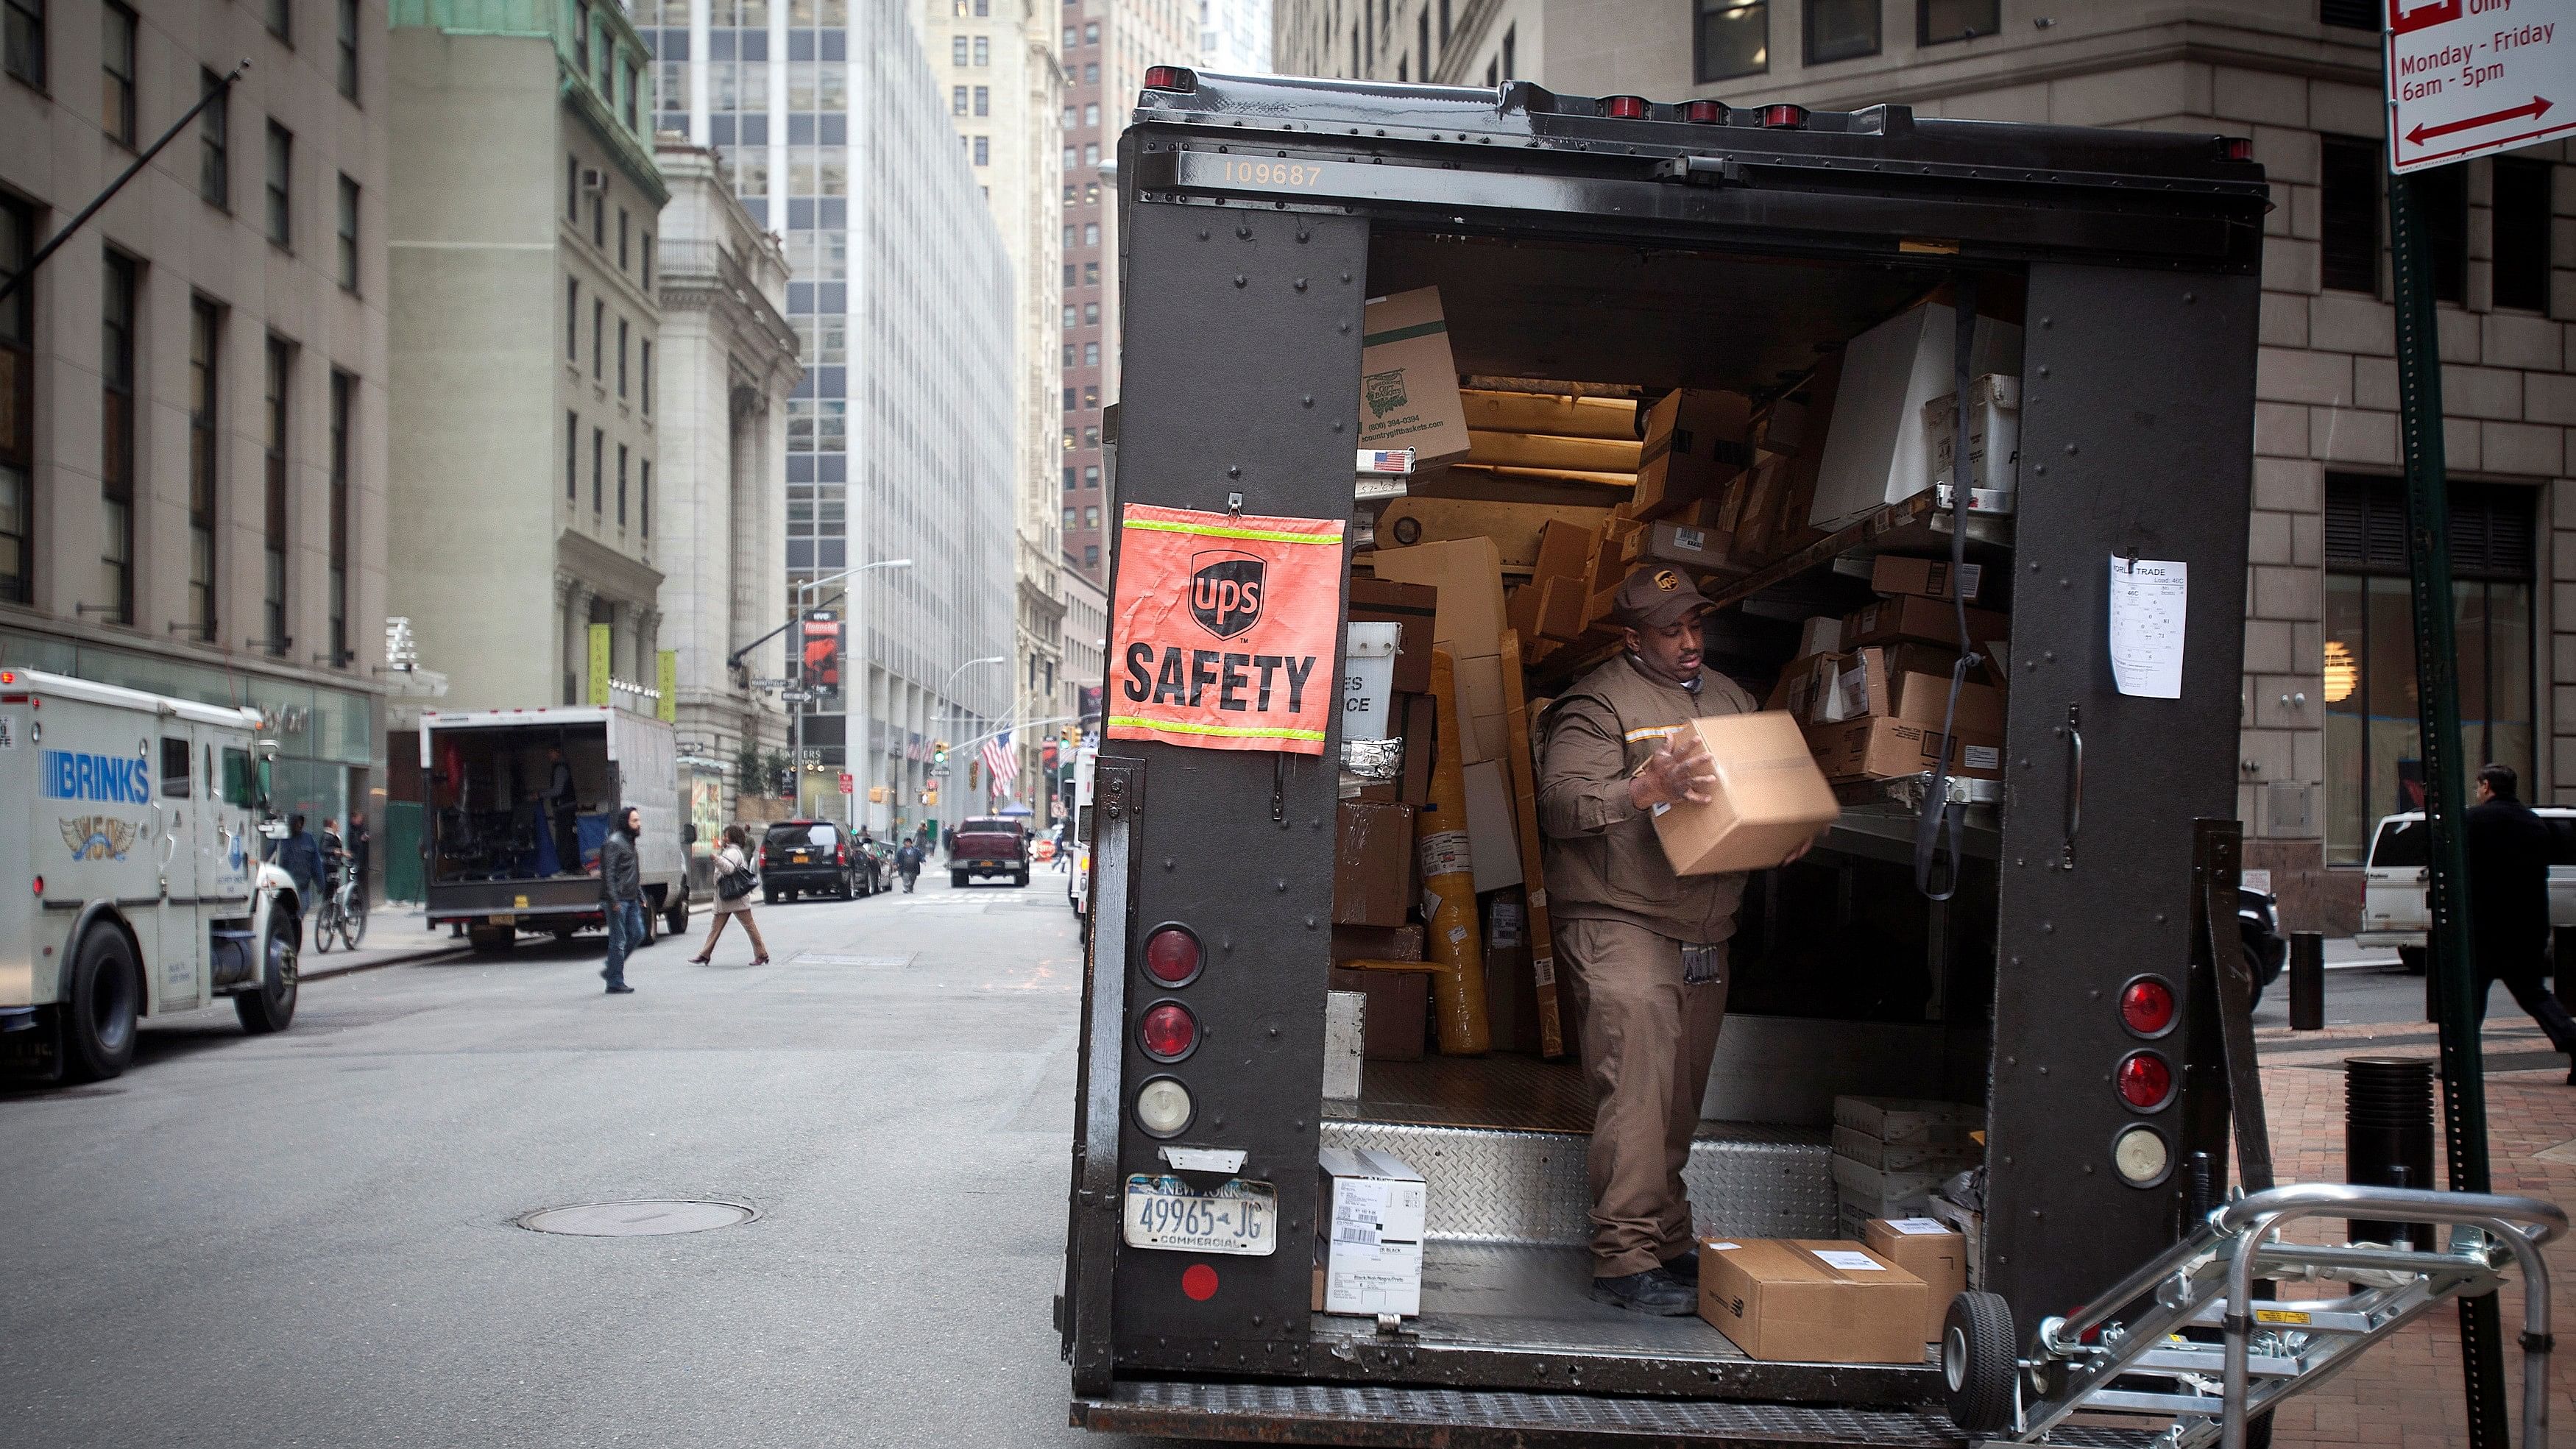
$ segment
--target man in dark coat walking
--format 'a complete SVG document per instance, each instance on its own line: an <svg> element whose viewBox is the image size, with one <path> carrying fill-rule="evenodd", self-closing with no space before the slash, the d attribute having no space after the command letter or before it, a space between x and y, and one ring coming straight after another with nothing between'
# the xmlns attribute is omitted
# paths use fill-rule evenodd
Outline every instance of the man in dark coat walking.
<svg viewBox="0 0 2576 1449"><path fill-rule="evenodd" d="M629 994L634 989L624 980L624 965L630 953L645 943L647 927L636 840L640 830L640 812L632 806L621 808L600 852L603 911L609 931L608 958L602 973L608 994Z"/></svg>
<svg viewBox="0 0 2576 1449"><path fill-rule="evenodd" d="M2571 1055L2570 1085L2576 1085L2576 1020L2544 985L2544 954L2550 935L2548 884L2551 851L2548 826L2518 798L2518 776L2509 766L2488 763L2477 774L2476 803L2465 813L2469 906L2473 917L2481 1020L2492 984L2502 980L2518 1005L2538 1022L2556 1050ZM2561 970L2576 969L2573 963L2560 963Z"/></svg>

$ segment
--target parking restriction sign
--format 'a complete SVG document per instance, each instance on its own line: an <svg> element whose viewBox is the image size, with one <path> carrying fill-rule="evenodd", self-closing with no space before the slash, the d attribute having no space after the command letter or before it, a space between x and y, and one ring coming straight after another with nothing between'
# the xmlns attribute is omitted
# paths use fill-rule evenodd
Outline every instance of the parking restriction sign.
<svg viewBox="0 0 2576 1449"><path fill-rule="evenodd" d="M2385 37L2391 169L2403 173L2526 146L2576 130L2576 5L2563 0L2526 0L2517 6L2492 0L2382 0L2387 12Z"/></svg>
<svg viewBox="0 0 2576 1449"><path fill-rule="evenodd" d="M854 776L847 772L841 772L838 777L838 792L846 796L853 795L855 791L855 785Z"/></svg>

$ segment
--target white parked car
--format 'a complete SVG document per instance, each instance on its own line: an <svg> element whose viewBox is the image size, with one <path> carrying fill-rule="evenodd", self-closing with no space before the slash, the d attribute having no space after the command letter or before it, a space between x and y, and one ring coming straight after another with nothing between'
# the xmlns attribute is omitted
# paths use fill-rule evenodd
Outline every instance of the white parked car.
<svg viewBox="0 0 2576 1449"><path fill-rule="evenodd" d="M2408 970L2420 975L2425 969L2425 950L2429 928L2428 877L2429 832L2422 812L2405 812L2384 817L2378 822L2365 868L2366 889L2362 927L2355 940L2363 947L2395 947ZM2549 896L2552 927L2576 927L2576 807L2535 807L2535 813L2549 826L2551 842Z"/></svg>

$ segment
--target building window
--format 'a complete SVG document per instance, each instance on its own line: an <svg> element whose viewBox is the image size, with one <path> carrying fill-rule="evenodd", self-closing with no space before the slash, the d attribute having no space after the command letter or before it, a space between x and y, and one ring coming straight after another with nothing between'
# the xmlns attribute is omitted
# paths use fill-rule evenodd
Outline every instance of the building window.
<svg viewBox="0 0 2576 1449"><path fill-rule="evenodd" d="M952 115L962 116L969 113L969 88L962 85L952 86Z"/></svg>
<svg viewBox="0 0 2576 1449"><path fill-rule="evenodd" d="M972 163L978 167L990 165L990 138L979 134L973 138L972 153Z"/></svg>
<svg viewBox="0 0 2576 1449"><path fill-rule="evenodd" d="M1503 74L1506 79L1512 78L1516 72L1516 26L1507 27L1502 44L1501 53L1501 62Z"/></svg>
<svg viewBox="0 0 2576 1449"><path fill-rule="evenodd" d="M622 118L628 131L638 131L638 67L630 62L622 67L622 87L620 98Z"/></svg>
<svg viewBox="0 0 2576 1449"><path fill-rule="evenodd" d="M41 89L45 83L45 0L5 0L5 42L0 42L0 66L11 76Z"/></svg>
<svg viewBox="0 0 2576 1449"><path fill-rule="evenodd" d="M1996 34L2000 28L1999 16L2000 0L1917 0L1917 42L1921 47Z"/></svg>
<svg viewBox="0 0 2576 1449"><path fill-rule="evenodd" d="M951 60L953 65L963 67L969 63L969 40L965 36L954 36L951 42Z"/></svg>
<svg viewBox="0 0 2576 1449"><path fill-rule="evenodd" d="M1084 41L1086 45L1098 43L1100 38L1100 29L1097 22L1090 22L1084 26Z"/></svg>
<svg viewBox="0 0 2576 1449"><path fill-rule="evenodd" d="M1098 223L1084 223L1082 227L1082 243L1086 246L1093 246L1098 245L1100 238L1100 229Z"/></svg>
<svg viewBox="0 0 2576 1449"><path fill-rule="evenodd" d="M291 49L293 44L292 9L292 0L265 0L265 25L273 35Z"/></svg>
<svg viewBox="0 0 2576 1449"><path fill-rule="evenodd" d="M1100 346L1097 341L1083 343L1082 359L1085 366L1098 366L1100 359Z"/></svg>
<svg viewBox="0 0 2576 1449"><path fill-rule="evenodd" d="M990 54L990 42L988 37L978 36L973 38L973 64L978 67L989 66Z"/></svg>
<svg viewBox="0 0 2576 1449"><path fill-rule="evenodd" d="M1075 526L1077 515L1077 509L1073 507L1067 507L1062 510L1061 528L1070 529Z"/></svg>
<svg viewBox="0 0 2576 1449"><path fill-rule="evenodd" d="M1087 128L1095 128L1099 125L1100 113L1098 103L1086 103L1083 109L1083 125Z"/></svg>
<svg viewBox="0 0 2576 1449"><path fill-rule="evenodd" d="M1881 6L1878 0L1804 0L1804 62L1810 66L1875 55L1881 51Z"/></svg>
<svg viewBox="0 0 2576 1449"><path fill-rule="evenodd" d="M1083 320L1088 325L1096 325L1099 320L1099 303L1083 303Z"/></svg>
<svg viewBox="0 0 2576 1449"><path fill-rule="evenodd" d="M101 373L103 389L101 488L103 513L101 597L95 601L113 623L130 625L134 622L135 442L137 263L113 251L104 254Z"/></svg>
<svg viewBox="0 0 2576 1449"><path fill-rule="evenodd" d="M579 201L580 195L581 167L578 155L567 155L567 165L566 218L577 225L580 219Z"/></svg>
<svg viewBox="0 0 2576 1449"><path fill-rule="evenodd" d="M110 0L102 9L102 126L108 137L131 149L136 135L136 17L131 10Z"/></svg>
<svg viewBox="0 0 2576 1449"><path fill-rule="evenodd" d="M1072 491L1077 487L1076 476L1076 469L1071 466L1065 466L1062 471L1062 486L1064 491Z"/></svg>
<svg viewBox="0 0 2576 1449"><path fill-rule="evenodd" d="M221 444L219 434L221 312L217 304L202 298L191 298L189 404L189 527L188 624L198 640L213 642L218 626L216 604L217 525Z"/></svg>
<svg viewBox="0 0 2576 1449"><path fill-rule="evenodd" d="M1094 490L1099 487L1100 479L1100 468L1096 465L1084 467L1083 474L1083 485L1086 490Z"/></svg>
<svg viewBox="0 0 2576 1449"><path fill-rule="evenodd" d="M353 101L359 100L360 24L360 0L337 0L338 88L344 97Z"/></svg>
<svg viewBox="0 0 2576 1449"><path fill-rule="evenodd" d="M589 74L591 46L591 16L587 5L578 3L575 7L575 20L573 32L574 56L577 70L585 75Z"/></svg>
<svg viewBox="0 0 2576 1449"><path fill-rule="evenodd" d="M639 463L638 489L639 529L642 538L649 540L652 533L652 464L650 460L644 460Z"/></svg>
<svg viewBox="0 0 2576 1449"><path fill-rule="evenodd" d="M639 342L639 378L640 388L639 403L642 414L649 417L652 412L654 389L653 364L653 343L649 338Z"/></svg>
<svg viewBox="0 0 2576 1449"><path fill-rule="evenodd" d="M1420 56L1421 78L1427 82L1433 79L1430 42L1430 11L1428 4L1417 14L1416 53Z"/></svg>
<svg viewBox="0 0 2576 1449"><path fill-rule="evenodd" d="M1083 509L1083 527L1088 528L1095 528L1099 526L1100 520L1100 509L1096 506L1088 506Z"/></svg>
<svg viewBox="0 0 2576 1449"><path fill-rule="evenodd" d="M2464 303L2466 296L2469 209L2467 164L2456 164L2414 173L2411 180L2432 272L2432 291L2438 302Z"/></svg>
<svg viewBox="0 0 2576 1449"><path fill-rule="evenodd" d="M272 119L267 126L266 163L267 230L269 239L281 248L292 250L291 218L291 169L293 138L291 133Z"/></svg>
<svg viewBox="0 0 2576 1449"><path fill-rule="evenodd" d="M355 293L359 287L359 234L360 188L355 181L343 174L338 179L338 226L337 231L339 278L341 286Z"/></svg>
<svg viewBox="0 0 2576 1449"><path fill-rule="evenodd" d="M580 431L577 412L567 410L567 422L565 464L566 501L578 504L578 472Z"/></svg>
<svg viewBox="0 0 2576 1449"><path fill-rule="evenodd" d="M1695 0L1695 80L1701 84L1768 72L1768 0ZM1505 56L1503 74L1510 77L1511 59Z"/></svg>
<svg viewBox="0 0 2576 1449"><path fill-rule="evenodd" d="M605 473L605 451L604 430L594 426L592 433L591 467L593 512L595 517L601 515L604 509Z"/></svg>
<svg viewBox="0 0 2576 1449"><path fill-rule="evenodd" d="M201 94L220 91L199 113L197 123L201 146L199 183L201 199L221 209L229 210L228 116L229 88L212 70L201 70Z"/></svg>
<svg viewBox="0 0 2576 1449"><path fill-rule="evenodd" d="M1076 388L1068 386L1062 389L1061 410L1070 411L1076 407Z"/></svg>
<svg viewBox="0 0 2576 1449"><path fill-rule="evenodd" d="M1095 409L1099 406L1099 388L1095 385L1083 387L1083 406L1086 410Z"/></svg>
<svg viewBox="0 0 2576 1449"><path fill-rule="evenodd" d="M618 347L616 373L616 394L622 399L629 396L628 377L628 361L630 326L628 320L621 317L617 325Z"/></svg>
<svg viewBox="0 0 2576 1449"><path fill-rule="evenodd" d="M630 213L622 206L618 211L617 242L617 263L621 273L628 270L630 262Z"/></svg>
<svg viewBox="0 0 2576 1449"><path fill-rule="evenodd" d="M591 242L594 247L604 252L606 245L606 231L605 180L603 175L592 196L591 209Z"/></svg>
<svg viewBox="0 0 2576 1449"><path fill-rule="evenodd" d="M2326 289L2378 293L2382 230L2381 183L2384 169L2380 142L2372 138L2328 135L2320 136L2321 282Z"/></svg>
<svg viewBox="0 0 2576 1449"><path fill-rule="evenodd" d="M1084 549L1084 558L1083 567L1089 570L1096 570L1100 563L1100 548L1096 545L1086 545Z"/></svg>
<svg viewBox="0 0 2576 1449"><path fill-rule="evenodd" d="M639 247L639 267L642 288L649 294L653 287L654 246L652 233L646 232L640 234Z"/></svg>
<svg viewBox="0 0 2576 1449"><path fill-rule="evenodd" d="M2550 162L2504 157L2492 162L2493 306L2540 312L2548 310L2551 248L2551 191L2554 168Z"/></svg>
<svg viewBox="0 0 2576 1449"><path fill-rule="evenodd" d="M328 592L331 668L346 667L352 655L348 625L349 546L351 531L351 443L357 380L353 375L334 369L330 376L330 404L329 553Z"/></svg>
<svg viewBox="0 0 2576 1449"><path fill-rule="evenodd" d="M605 377L605 301L594 299L592 312L593 334L593 381L603 381Z"/></svg>
<svg viewBox="0 0 2576 1449"><path fill-rule="evenodd" d="M578 349L580 285L577 279L567 277L567 311L566 360L577 365L579 353Z"/></svg>
<svg viewBox="0 0 2576 1449"><path fill-rule="evenodd" d="M2403 484L2397 479L2329 475L2327 481L2324 651L2326 854L2329 864L2362 865L2379 816L2422 806L2422 782ZM2534 490L2454 481L2451 492L2452 589L2464 758L2471 764L2503 763L2531 779L2534 701L2530 662L2533 648Z"/></svg>
<svg viewBox="0 0 2576 1449"><path fill-rule="evenodd" d="M973 116L985 117L990 115L990 88L986 86L975 86L973 90Z"/></svg>
<svg viewBox="0 0 2576 1449"><path fill-rule="evenodd" d="M263 557L263 626L266 637L258 642L272 655L284 656L292 644L287 631L288 485L289 393L294 355L293 345L273 336L266 339L264 379L265 457Z"/></svg>
<svg viewBox="0 0 2576 1449"><path fill-rule="evenodd" d="M616 517L618 526L622 529L628 524L628 476L629 450L626 444L619 444L616 451Z"/></svg>
<svg viewBox="0 0 2576 1449"><path fill-rule="evenodd" d="M29 278L0 302L0 601L27 603L32 597L31 561L33 400L32 309L33 278ZM29 210L0 196L0 282L22 278L34 246L34 220Z"/></svg>

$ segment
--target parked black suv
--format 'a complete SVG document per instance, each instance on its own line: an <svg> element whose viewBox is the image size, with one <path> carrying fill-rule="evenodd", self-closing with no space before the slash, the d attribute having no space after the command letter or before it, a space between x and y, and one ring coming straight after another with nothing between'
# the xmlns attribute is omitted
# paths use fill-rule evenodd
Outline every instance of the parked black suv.
<svg viewBox="0 0 2576 1449"><path fill-rule="evenodd" d="M759 872L765 901L772 904L808 893L832 895L844 899L875 893L881 876L864 852L855 849L840 823L822 820L791 820L770 824L760 846Z"/></svg>

